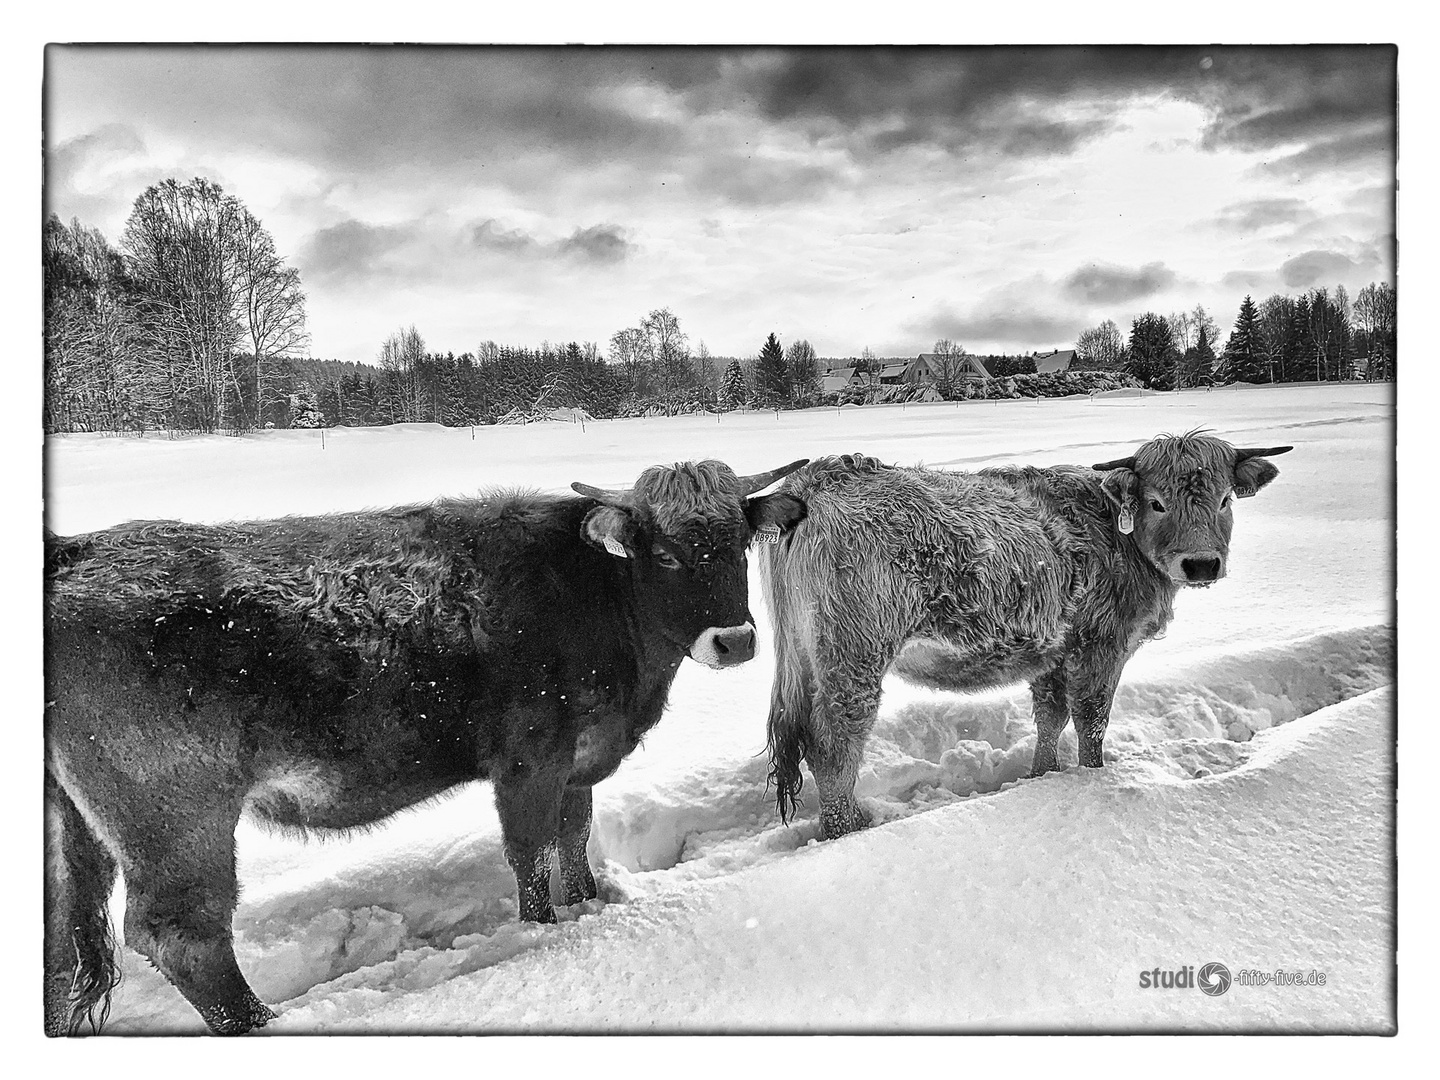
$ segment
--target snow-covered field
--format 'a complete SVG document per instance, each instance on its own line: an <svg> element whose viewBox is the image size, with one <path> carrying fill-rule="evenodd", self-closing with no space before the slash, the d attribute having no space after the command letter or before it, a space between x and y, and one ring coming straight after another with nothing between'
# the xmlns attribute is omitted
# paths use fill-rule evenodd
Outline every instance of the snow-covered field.
<svg viewBox="0 0 1440 1080"><path fill-rule="evenodd" d="M623 487L647 464L713 455L746 473L817 454L862 450L892 462L964 469L1002 462L1086 464L1123 455L1155 433L1205 426L1238 445L1295 444L1273 486L1237 506L1229 579L1182 595L1168 636L1145 646L1127 669L1112 717L1105 770L1079 772L1067 732L1068 771L1025 781L1034 735L1023 689L959 698L890 682L859 786L878 822L869 832L818 845L813 815L781 827L765 790L764 725L772 667L766 642L754 663L722 672L683 665L665 719L615 777L597 787L591 853L604 899L563 912L558 926L519 925L488 785L474 785L350 839L293 840L241 824L237 954L256 991L282 1014L264 1032L1087 1030L1394 1030L1394 388L1358 385L1236 389L1075 400L892 407L451 430L425 425L318 431L182 439L61 436L47 444L47 524L65 534L151 516L211 521L404 503L511 483L564 492L572 480ZM108 1030L114 1033L202 1031L197 1014L137 955L128 951ZM1140 972L1201 966L1213 960L1239 971L1324 973L1323 985L1235 985L1219 998L1191 989L1141 989ZM757 593L751 603L763 638L769 621Z"/></svg>

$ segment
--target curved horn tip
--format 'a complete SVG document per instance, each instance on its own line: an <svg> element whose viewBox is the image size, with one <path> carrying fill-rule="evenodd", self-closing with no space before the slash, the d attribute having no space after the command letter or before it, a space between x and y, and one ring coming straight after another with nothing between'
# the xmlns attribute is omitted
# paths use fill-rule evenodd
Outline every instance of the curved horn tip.
<svg viewBox="0 0 1440 1080"><path fill-rule="evenodd" d="M750 497L807 464L810 459L800 459L779 468L738 478L740 483L742 492L746 497Z"/></svg>
<svg viewBox="0 0 1440 1080"><path fill-rule="evenodd" d="M1291 451L1295 447L1287 445L1278 447L1264 448L1237 448L1236 453L1236 463L1254 457L1266 457L1277 456Z"/></svg>
<svg viewBox="0 0 1440 1080"><path fill-rule="evenodd" d="M1097 471L1107 471L1119 468L1126 468L1133 469L1135 462L1134 455L1127 457L1093 465L1092 468Z"/></svg>
<svg viewBox="0 0 1440 1080"><path fill-rule="evenodd" d="M580 482L572 482L571 489L582 495L610 505L620 506L628 504L631 500L631 492L627 490L619 491L603 489Z"/></svg>

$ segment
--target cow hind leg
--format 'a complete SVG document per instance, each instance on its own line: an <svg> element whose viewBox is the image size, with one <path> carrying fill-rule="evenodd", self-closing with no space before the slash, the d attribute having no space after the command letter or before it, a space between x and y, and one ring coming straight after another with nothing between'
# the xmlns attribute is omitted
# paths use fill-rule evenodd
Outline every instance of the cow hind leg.
<svg viewBox="0 0 1440 1080"><path fill-rule="evenodd" d="M1059 667L1034 680L1030 684L1037 735L1030 776L1038 777L1058 767L1058 740L1070 720L1068 708L1065 677L1063 667Z"/></svg>
<svg viewBox="0 0 1440 1080"><path fill-rule="evenodd" d="M879 704L881 675L877 673L872 679L860 679L843 686L824 686L816 696L805 754L819 791L821 836L831 839L868 827L872 817L856 800L854 788L868 735L875 722Z"/></svg>
<svg viewBox="0 0 1440 1080"><path fill-rule="evenodd" d="M592 787L567 787L561 804L559 832L557 838L562 904L567 906L593 899L597 896L597 886L589 864L587 850L592 818Z"/></svg>
<svg viewBox="0 0 1440 1080"><path fill-rule="evenodd" d="M214 1034L243 1034L277 1016L253 992L239 969L233 950L232 919L238 896L235 862L234 830L241 810L237 799L224 809L186 820L152 817L130 824L123 837L127 894L125 925L127 943L151 961L194 1007Z"/></svg>
<svg viewBox="0 0 1440 1080"><path fill-rule="evenodd" d="M109 1013L110 994L120 980L113 931L106 907L116 879L116 864L84 820L76 806L47 770L45 777L46 850L45 1031L51 1036L80 1034L86 1025L93 1034L99 1031Z"/></svg>

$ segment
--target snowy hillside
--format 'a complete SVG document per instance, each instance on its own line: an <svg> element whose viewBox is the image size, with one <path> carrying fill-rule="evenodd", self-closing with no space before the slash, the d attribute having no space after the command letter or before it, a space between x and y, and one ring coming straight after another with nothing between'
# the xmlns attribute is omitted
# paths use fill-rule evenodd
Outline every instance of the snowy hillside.
<svg viewBox="0 0 1440 1080"><path fill-rule="evenodd" d="M282 1014L264 1032L1141 1029L1388 1030L1393 1027L1393 388L1363 386L1243 389L1079 400L895 407L456 430L422 426L306 432L177 440L60 436L48 444L47 523L67 534L144 516L210 521L411 502L503 483L566 491L571 480L625 486L646 464L714 455L747 472L822 453L862 450L893 462L965 469L1003 461L1086 464L1125 454L1155 433L1205 426L1239 445L1295 444L1273 486L1237 506L1229 579L1182 595L1168 636L1145 646L1125 672L1107 742L1107 769L1079 772L1072 732L1061 743L1065 772L1023 781L1034 740L1027 694L1018 689L971 697L936 694L891 681L858 788L878 820L871 831L818 845L813 782L800 820L781 827L765 789L764 726L771 672L768 617L751 583L762 654L738 670L681 669L665 719L615 777L597 787L591 853L604 899L566 911L557 927L520 925L488 786L473 785L358 836L299 841L241 824L237 954L256 991ZM138 955L128 951L108 1031L199 1032L199 1017ZM1217 998L1193 989L1141 989L1141 971L1197 968L1214 960L1232 971L1325 973L1325 985L1236 985Z"/></svg>

